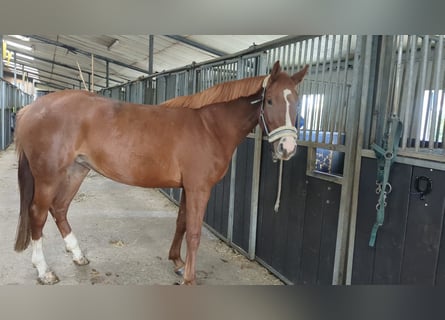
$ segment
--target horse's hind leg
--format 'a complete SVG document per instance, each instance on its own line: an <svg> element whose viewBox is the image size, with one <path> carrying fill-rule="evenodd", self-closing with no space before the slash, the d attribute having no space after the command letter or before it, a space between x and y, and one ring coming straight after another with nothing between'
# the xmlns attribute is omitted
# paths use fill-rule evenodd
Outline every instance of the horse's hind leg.
<svg viewBox="0 0 445 320"><path fill-rule="evenodd" d="M33 250L32 255L32 262L38 273L38 281L42 284L54 284L60 281L53 271L51 271L46 262L43 252L42 231L47 218L49 208L55 188L53 186L35 181L35 188L34 197L30 209L31 237L31 241Z"/></svg>
<svg viewBox="0 0 445 320"><path fill-rule="evenodd" d="M183 277L185 262L182 260L180 252L181 252L181 246L186 229L186 197L185 190L183 190L180 203L176 224L176 228L174 237L169 253L169 259L172 260L175 266L175 273Z"/></svg>
<svg viewBox="0 0 445 320"><path fill-rule="evenodd" d="M76 237L72 231L71 227L67 219L67 212L71 202L78 190L82 182L88 173L89 169L79 164L75 163L66 170L66 175L60 184L56 195L50 208L50 211L64 240L67 251L71 252L73 261L76 265L85 265L89 263L88 259L86 258L81 250Z"/></svg>

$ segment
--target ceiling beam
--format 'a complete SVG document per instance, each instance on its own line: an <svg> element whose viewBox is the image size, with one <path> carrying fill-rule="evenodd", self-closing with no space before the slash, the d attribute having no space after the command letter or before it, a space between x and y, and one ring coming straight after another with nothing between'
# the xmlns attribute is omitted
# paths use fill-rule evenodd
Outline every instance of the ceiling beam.
<svg viewBox="0 0 445 320"><path fill-rule="evenodd" d="M36 35L27 35L27 37L49 44L57 46L65 49L71 52L75 53L79 53L90 57L93 53L74 47L60 42ZM94 54L94 58L109 62L132 70L140 72L144 74L149 74L148 70L146 70L127 64L98 54Z"/></svg>
<svg viewBox="0 0 445 320"><path fill-rule="evenodd" d="M224 52L208 46L179 35L165 35L165 37L167 37L188 45L213 54L220 57L229 54L226 52Z"/></svg>
<svg viewBox="0 0 445 320"><path fill-rule="evenodd" d="M53 64L69 69L79 72L78 68L62 63L52 60L32 55L26 52L22 52L17 50L14 50L15 52L24 54L32 57L36 60L37 60L51 64ZM115 82L119 84L123 84L125 82L123 81L122 81L110 78L109 80ZM101 76L97 74L93 76L106 80L106 77ZM90 75L91 75L91 72L82 70L82 72L84 72Z"/></svg>

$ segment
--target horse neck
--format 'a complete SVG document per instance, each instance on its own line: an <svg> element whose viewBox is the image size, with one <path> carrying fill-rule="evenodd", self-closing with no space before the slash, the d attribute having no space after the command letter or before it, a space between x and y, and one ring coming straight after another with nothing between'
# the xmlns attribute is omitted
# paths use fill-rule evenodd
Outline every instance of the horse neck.
<svg viewBox="0 0 445 320"><path fill-rule="evenodd" d="M242 98L223 104L216 104L207 108L203 109L203 119L206 123L208 127L214 131L216 136L224 139L224 144L229 146L230 152L233 152L236 147L258 123L260 109L258 103L254 104L250 103L259 97L253 96L252 97Z"/></svg>

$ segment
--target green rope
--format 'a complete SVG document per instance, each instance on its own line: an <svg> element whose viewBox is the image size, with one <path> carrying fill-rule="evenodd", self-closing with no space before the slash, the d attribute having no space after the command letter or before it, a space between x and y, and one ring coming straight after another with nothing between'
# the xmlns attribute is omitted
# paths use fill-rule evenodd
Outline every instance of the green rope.
<svg viewBox="0 0 445 320"><path fill-rule="evenodd" d="M403 129L403 125L399 118L394 114L389 122L388 132L383 142L383 148L375 144L371 144L377 159L377 180L376 182L378 186L376 191L379 195L379 199L376 206L376 221L372 228L369 243L369 247L374 247L376 239L378 228L383 225L385 214L386 200L387 196L392 190L391 184L389 182L389 177L391 168L396 156Z"/></svg>

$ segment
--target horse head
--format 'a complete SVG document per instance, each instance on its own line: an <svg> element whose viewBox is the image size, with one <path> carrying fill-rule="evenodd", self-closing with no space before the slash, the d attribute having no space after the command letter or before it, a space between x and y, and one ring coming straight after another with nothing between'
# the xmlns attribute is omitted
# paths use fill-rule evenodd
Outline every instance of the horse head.
<svg viewBox="0 0 445 320"><path fill-rule="evenodd" d="M260 114L260 123L268 138L273 147L274 158L282 160L288 160L295 155L297 147L297 139L298 135L295 125L297 114L297 104L298 98L296 89L297 85L301 82L307 72L308 66L306 66L300 71L291 76L281 70L279 60L274 65L270 74L264 79L263 86L262 104Z"/></svg>

